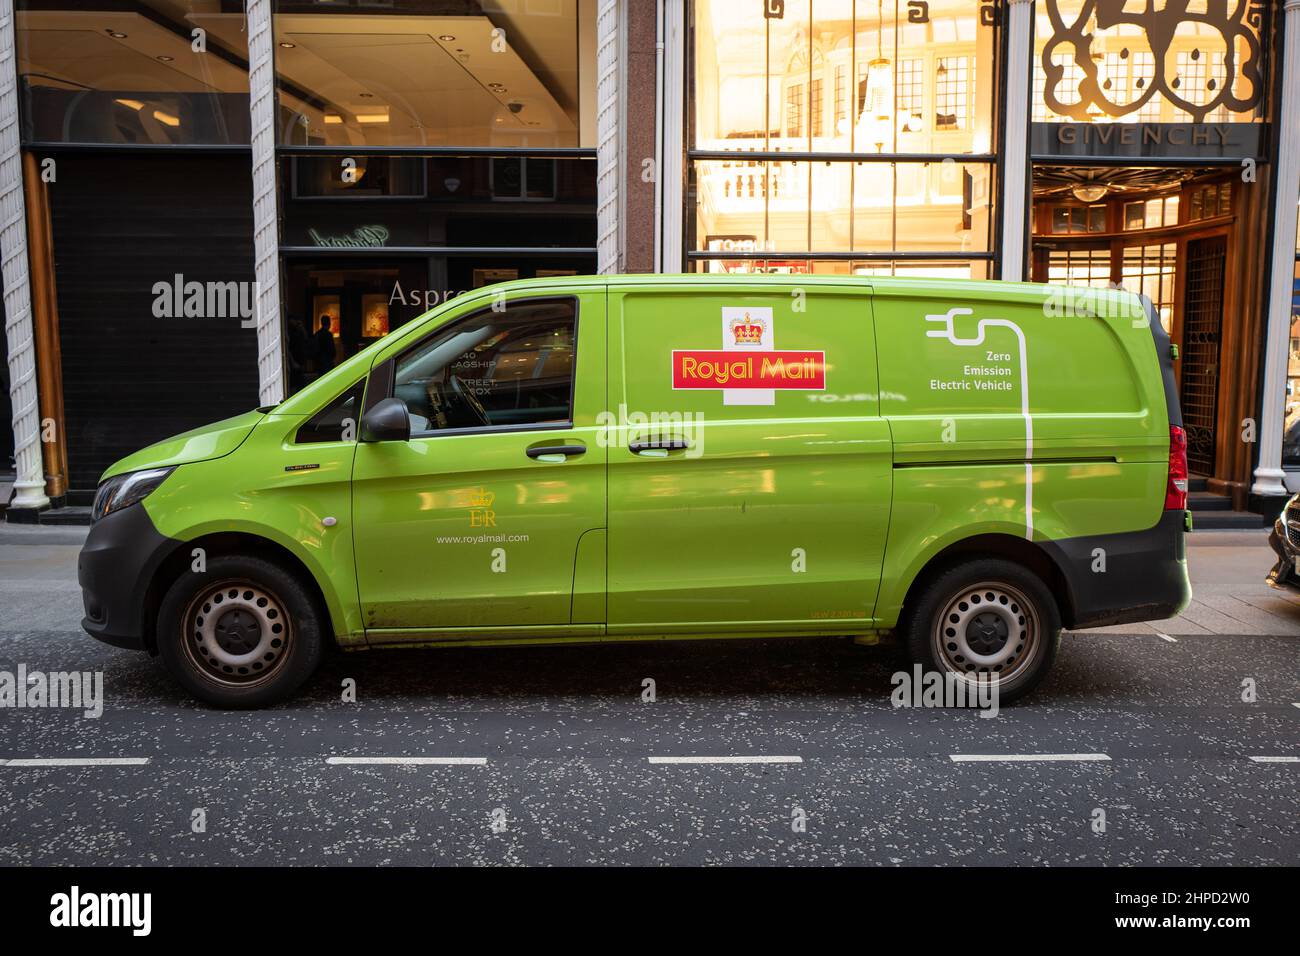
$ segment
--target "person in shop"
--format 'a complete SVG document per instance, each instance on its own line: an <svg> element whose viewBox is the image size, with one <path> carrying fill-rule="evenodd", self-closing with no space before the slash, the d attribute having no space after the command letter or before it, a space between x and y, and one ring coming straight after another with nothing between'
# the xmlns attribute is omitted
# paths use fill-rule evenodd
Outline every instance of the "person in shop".
<svg viewBox="0 0 1300 956"><path fill-rule="evenodd" d="M334 367L335 351L335 343L330 327L330 319L328 315L322 315L319 320L319 328L314 337L314 356L317 373L322 374Z"/></svg>

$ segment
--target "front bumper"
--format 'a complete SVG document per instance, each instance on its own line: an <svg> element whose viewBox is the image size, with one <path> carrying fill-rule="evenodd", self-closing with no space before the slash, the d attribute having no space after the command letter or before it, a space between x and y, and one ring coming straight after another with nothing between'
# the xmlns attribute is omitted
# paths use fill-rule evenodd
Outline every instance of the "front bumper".
<svg viewBox="0 0 1300 956"><path fill-rule="evenodd" d="M85 612L81 627L91 636L114 646L132 649L147 649L154 623L146 619L148 586L158 568L180 543L158 532L142 504L134 504L105 516L92 526L78 559L78 580L81 587Z"/></svg>
<svg viewBox="0 0 1300 956"><path fill-rule="evenodd" d="M1266 583L1275 589L1288 590L1300 593L1300 581L1296 573L1296 562L1300 552L1288 537L1284 514L1276 521L1268 542L1279 559L1265 578Z"/></svg>

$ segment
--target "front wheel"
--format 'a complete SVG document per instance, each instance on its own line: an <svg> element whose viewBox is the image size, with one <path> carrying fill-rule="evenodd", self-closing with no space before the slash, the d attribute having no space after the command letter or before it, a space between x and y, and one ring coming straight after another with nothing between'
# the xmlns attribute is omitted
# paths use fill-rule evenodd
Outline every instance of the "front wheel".
<svg viewBox="0 0 1300 956"><path fill-rule="evenodd" d="M162 601L158 622L158 652L172 676L197 698L216 706L230 708L256 708L286 700L308 679L321 661L322 620L310 593L296 577L266 559L229 555L210 558L205 572L184 573L170 588Z"/></svg>
<svg viewBox="0 0 1300 956"><path fill-rule="evenodd" d="M1050 670L1059 649L1061 624L1059 611L1053 595L1036 575L1019 565L1002 559L988 558L965 562L941 573L922 592L914 607L907 611L903 633L911 660L934 672L955 674L969 681L992 681L1001 701L1010 701L1030 693Z"/></svg>

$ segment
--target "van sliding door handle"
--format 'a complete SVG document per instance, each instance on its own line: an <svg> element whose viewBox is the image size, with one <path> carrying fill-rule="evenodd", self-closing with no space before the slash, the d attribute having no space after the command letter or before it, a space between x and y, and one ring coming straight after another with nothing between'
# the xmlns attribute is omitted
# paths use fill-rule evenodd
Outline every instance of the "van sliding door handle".
<svg viewBox="0 0 1300 956"><path fill-rule="evenodd" d="M531 446L526 449L527 456L534 459L555 460L585 454L587 447L583 444L570 444L566 445L539 445Z"/></svg>
<svg viewBox="0 0 1300 956"><path fill-rule="evenodd" d="M657 451L682 451L690 448L690 440L674 437L672 438L645 440L636 440L629 443L628 447L631 452L638 454Z"/></svg>

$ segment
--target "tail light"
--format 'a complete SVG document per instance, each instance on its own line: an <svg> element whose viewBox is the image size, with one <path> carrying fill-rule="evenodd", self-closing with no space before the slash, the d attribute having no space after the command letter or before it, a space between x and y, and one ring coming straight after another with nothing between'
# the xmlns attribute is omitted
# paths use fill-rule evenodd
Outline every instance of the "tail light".
<svg viewBox="0 0 1300 956"><path fill-rule="evenodd" d="M1167 487L1164 509L1169 510L1184 510L1187 505L1188 477L1187 442L1184 429L1178 426L1170 426L1170 438Z"/></svg>

